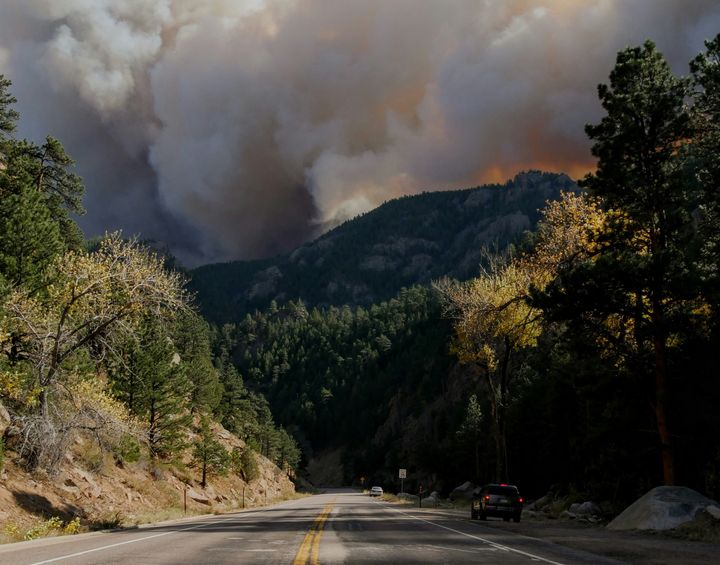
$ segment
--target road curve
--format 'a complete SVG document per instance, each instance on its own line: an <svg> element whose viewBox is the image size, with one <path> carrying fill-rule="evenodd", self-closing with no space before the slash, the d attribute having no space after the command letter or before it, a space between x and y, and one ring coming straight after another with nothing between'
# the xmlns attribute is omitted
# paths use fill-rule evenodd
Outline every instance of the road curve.
<svg viewBox="0 0 720 565"><path fill-rule="evenodd" d="M217 516L207 516L136 529L23 542L0 547L0 564L26 565L63 564L84 565L97 564L150 565L250 563L303 565L345 563L460 563L517 565L522 564L587 564L618 563L604 558L440 513L419 512L377 501L354 491L337 490L264 508Z"/></svg>

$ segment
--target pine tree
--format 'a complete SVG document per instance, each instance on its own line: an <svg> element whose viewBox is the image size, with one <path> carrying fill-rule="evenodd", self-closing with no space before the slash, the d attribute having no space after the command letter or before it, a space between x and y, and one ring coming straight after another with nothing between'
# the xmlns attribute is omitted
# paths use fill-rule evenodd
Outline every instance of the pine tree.
<svg viewBox="0 0 720 565"><path fill-rule="evenodd" d="M599 336L610 344L625 344L625 356L650 356L653 368L655 420L661 447L664 484L674 484L675 468L668 414L669 390L669 341L692 309L687 306L697 291L693 250L693 220L691 214L697 198L685 176L684 146L691 135L690 119L685 103L689 90L689 82L673 75L666 61L650 41L641 47L629 48L618 53L616 64L610 75L610 84L597 87L606 115L599 124L585 127L593 143L592 152L598 159L597 171L581 183L595 196L602 198L608 210L603 226L596 235L594 258L575 267L556 281L552 292L572 318L594 324Z"/></svg>
<svg viewBox="0 0 720 565"><path fill-rule="evenodd" d="M192 385L190 397L190 409L194 412L214 411L218 409L222 398L222 387L218 373L212 363L212 357L208 325L196 312L183 312L178 318L173 331L173 337L175 345L182 355L185 369Z"/></svg>
<svg viewBox="0 0 720 565"><path fill-rule="evenodd" d="M720 153L720 34L711 41L706 42L706 51L698 55L691 63L691 69L696 90L694 94L695 100L692 110L694 133L691 149L692 164L696 169L696 175L702 191L701 208L703 215L701 225L703 244L702 270L705 277L709 283L713 303L717 305L720 294L720 189L720 161L718 157Z"/></svg>
<svg viewBox="0 0 720 565"><path fill-rule="evenodd" d="M482 411L476 395L471 395L466 409L465 416L457 435L471 446L473 453L475 469L475 480L479 480L481 476L480 469L480 457L479 452L481 439L484 435Z"/></svg>
<svg viewBox="0 0 720 565"><path fill-rule="evenodd" d="M84 188L81 178L70 170L74 167L74 160L68 155L60 142L49 135L41 146L25 140L11 143L7 145L5 174L11 186L30 185L39 193L43 195L46 204L54 220L58 223L63 240L67 248L77 250L82 247L83 237L77 225L69 214L83 215L82 199Z"/></svg>
<svg viewBox="0 0 720 565"><path fill-rule="evenodd" d="M185 433L191 422L188 406L191 387L181 356L176 350L170 337L157 320L146 318L142 324L142 329L134 339L125 345L122 357L114 365L111 374L117 396L146 424L148 446L153 457L173 457L185 448Z"/></svg>
<svg viewBox="0 0 720 565"><path fill-rule="evenodd" d="M32 187L19 187L18 192L0 198L0 273L12 286L22 286L31 292L35 292L44 286L48 268L54 259L63 249L58 226L53 220L43 198Z"/></svg>
<svg viewBox="0 0 720 565"><path fill-rule="evenodd" d="M198 436L194 444L192 456L194 465L201 470L201 485L204 489L207 483L207 477L210 475L221 475L226 474L231 461L230 455L220 442L216 439L210 426L208 417L203 415L200 420L200 426L198 430Z"/></svg>
<svg viewBox="0 0 720 565"><path fill-rule="evenodd" d="M278 428L277 432L278 450L278 454L275 463L282 469L288 471L297 469L300 461L301 453L296 441L284 428Z"/></svg>
<svg viewBox="0 0 720 565"><path fill-rule="evenodd" d="M11 134L15 131L16 125L19 118L18 112L11 107L18 101L10 92L9 89L12 83L4 75L0 74L0 157L4 152L3 145Z"/></svg>

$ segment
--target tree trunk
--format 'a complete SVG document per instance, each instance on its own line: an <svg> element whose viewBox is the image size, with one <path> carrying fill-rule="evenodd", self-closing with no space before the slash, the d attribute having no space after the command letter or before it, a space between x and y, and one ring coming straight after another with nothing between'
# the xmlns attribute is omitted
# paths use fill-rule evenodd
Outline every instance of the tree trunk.
<svg viewBox="0 0 720 565"><path fill-rule="evenodd" d="M666 405L668 397L667 382L667 341L663 325L664 320L662 306L655 300L651 317L654 327L653 343L655 359L655 413L658 432L661 445L662 455L663 481L665 485L675 485L675 465L671 437L667 420Z"/></svg>
<svg viewBox="0 0 720 565"><path fill-rule="evenodd" d="M508 468L507 445L505 430L506 424L506 410L508 395L508 384L510 377L510 359L513 347L509 337L505 335L504 342L505 349L501 365L501 375L500 398L498 413L498 430L500 451L498 453L498 457L501 462L501 471L497 478L501 482L508 482L509 477Z"/></svg>
<svg viewBox="0 0 720 565"><path fill-rule="evenodd" d="M151 453L153 456L157 456L156 445L158 441L157 434L157 426L156 403L154 399L150 403L149 417L148 436L148 441L150 448Z"/></svg>
<svg viewBox="0 0 720 565"><path fill-rule="evenodd" d="M501 481L502 469L502 456L501 458L502 448L501 433L498 410L498 401L495 389L492 384L490 375L488 375L490 398L491 415L493 420L493 433L495 445L495 475L494 480L497 482Z"/></svg>
<svg viewBox="0 0 720 565"><path fill-rule="evenodd" d="M477 436L474 441L475 468L476 473L475 476L475 480L478 481L480 480L480 469L479 446L479 442Z"/></svg>

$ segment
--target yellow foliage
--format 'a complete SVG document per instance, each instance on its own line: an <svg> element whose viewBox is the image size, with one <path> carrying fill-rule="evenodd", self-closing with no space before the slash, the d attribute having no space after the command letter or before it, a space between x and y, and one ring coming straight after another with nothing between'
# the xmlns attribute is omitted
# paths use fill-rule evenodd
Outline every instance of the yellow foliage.
<svg viewBox="0 0 720 565"><path fill-rule="evenodd" d="M55 516L43 521L38 522L34 525L22 535L17 525L13 524L9 524L5 529L5 534L13 539L18 539L31 540L54 535L70 535L77 534L80 530L80 521L77 517L66 523L59 517Z"/></svg>
<svg viewBox="0 0 720 565"><path fill-rule="evenodd" d="M562 193L560 200L547 203L537 228L537 242L533 252L518 260L520 267L527 272L533 285L540 289L545 288L561 268L575 261L587 259L597 250L597 235L603 230L608 218L606 213L601 209L599 200L583 195L577 195L570 193Z"/></svg>
<svg viewBox="0 0 720 565"><path fill-rule="evenodd" d="M0 368L0 395L14 400L21 400L25 404L29 406L33 406L37 404L38 398L41 390L37 387L28 388L26 385L28 378L27 373L16 368Z"/></svg>
<svg viewBox="0 0 720 565"><path fill-rule="evenodd" d="M123 241L117 234L108 236L94 253L70 251L55 261L50 270L53 283L42 293L32 294L21 288L13 288L7 297L0 320L0 349L11 362L0 366L0 394L14 398L32 411L33 424L24 428L27 434L23 445L33 450L38 461L52 469L76 430L91 430L105 441L130 433L134 435L138 428L122 405L107 394L105 381L97 376L94 355L96 350L106 354L134 335L142 317L149 315L161 320L170 320L188 306L180 275L164 270L162 259L139 246L133 241ZM43 410L35 409L41 403Z"/></svg>
<svg viewBox="0 0 720 565"><path fill-rule="evenodd" d="M535 345L541 331L539 311L531 307L525 299L529 290L531 279L530 273L522 268L520 263L514 262L507 265L496 267L493 272L489 272L464 284L451 285L445 290L456 316L456 339L453 349L462 363L474 362L479 363L491 372L496 371L499 358L507 348L519 349Z"/></svg>
<svg viewBox="0 0 720 565"><path fill-rule="evenodd" d="M541 312L531 306L528 299L532 288L544 289L557 275L560 269L574 261L589 259L597 248L596 238L608 219L598 200L569 193L562 193L560 201L548 202L538 227L536 246L531 253L503 264L496 260L482 276L465 283L440 282L436 287L448 298L448 310L455 319L456 338L452 348L462 363L477 363L490 373L495 372L502 356L513 351L535 346L542 330Z"/></svg>
<svg viewBox="0 0 720 565"><path fill-rule="evenodd" d="M62 531L63 535L73 535L79 533L81 526L79 517L75 517L64 526Z"/></svg>

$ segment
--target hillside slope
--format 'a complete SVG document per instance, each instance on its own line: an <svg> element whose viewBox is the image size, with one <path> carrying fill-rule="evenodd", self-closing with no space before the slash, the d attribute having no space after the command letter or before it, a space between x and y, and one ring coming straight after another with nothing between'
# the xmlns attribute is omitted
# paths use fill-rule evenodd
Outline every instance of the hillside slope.
<svg viewBox="0 0 720 565"><path fill-rule="evenodd" d="M203 266L191 272L191 287L197 294L199 306L206 317L217 323L239 321L248 311L265 308L273 300L280 302L300 299L309 305L368 305L392 297L403 287L426 283L445 275L464 280L477 274L483 248L503 248L534 226L546 201L557 199L562 191L575 191L578 187L567 175L532 171L520 174L503 185L489 185L470 189L425 193L389 201L376 209L345 223L287 255L259 261L243 261Z"/></svg>
<svg viewBox="0 0 720 565"><path fill-rule="evenodd" d="M293 496L296 489L287 474L261 454L254 454L257 465L256 475L246 481L231 471L224 476L212 475L205 487L201 487L199 471L191 467L187 453L183 462L174 465L141 457L135 462L125 461L99 449L93 440L87 438L76 441L54 476L50 477L41 472L29 473L21 466L19 458L12 450L6 450L0 477L0 543L118 526L131 527L137 524L183 517L185 504L188 514L218 513L246 507L261 506L272 501ZM221 444L228 449L246 449L245 443L217 424L212 426ZM0 417L0 430L6 425ZM79 523L67 526L75 518ZM187 440L192 441L195 435L189 434Z"/></svg>

